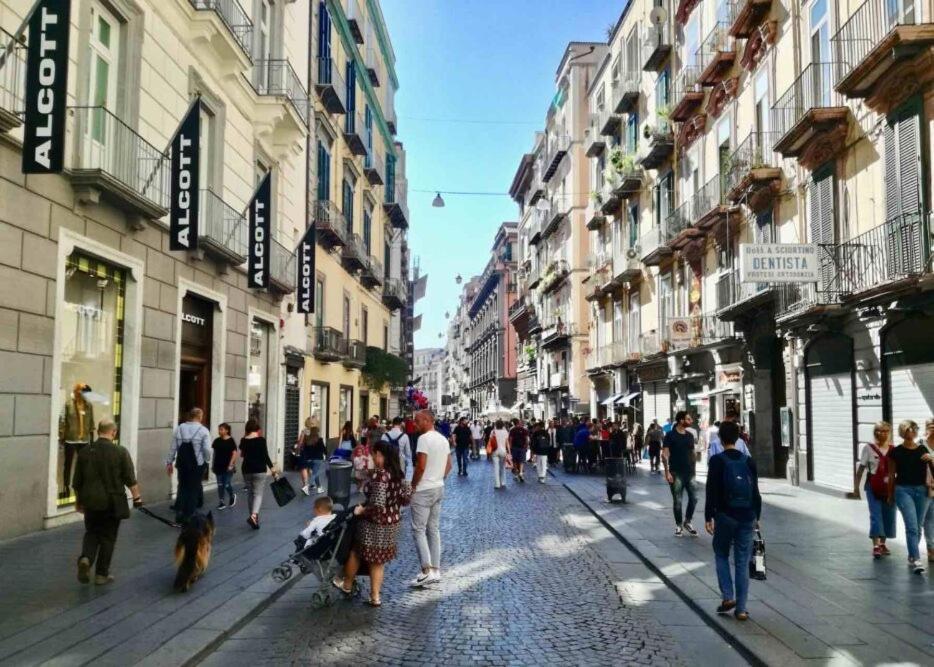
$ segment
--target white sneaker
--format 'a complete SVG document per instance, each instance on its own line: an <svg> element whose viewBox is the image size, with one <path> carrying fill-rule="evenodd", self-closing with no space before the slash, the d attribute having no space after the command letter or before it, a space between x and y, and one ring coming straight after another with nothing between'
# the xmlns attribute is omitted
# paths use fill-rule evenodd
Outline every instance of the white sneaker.
<svg viewBox="0 0 934 667"><path fill-rule="evenodd" d="M309 485L305 485L301 487L301 490L305 496L309 496Z"/></svg>
<svg viewBox="0 0 934 667"><path fill-rule="evenodd" d="M921 574L925 571L925 567L922 559L918 558L919 559L909 559L909 566L912 567L914 573Z"/></svg>
<svg viewBox="0 0 934 667"><path fill-rule="evenodd" d="M323 493L323 487L319 486L315 488L318 495L319 494Z"/></svg>

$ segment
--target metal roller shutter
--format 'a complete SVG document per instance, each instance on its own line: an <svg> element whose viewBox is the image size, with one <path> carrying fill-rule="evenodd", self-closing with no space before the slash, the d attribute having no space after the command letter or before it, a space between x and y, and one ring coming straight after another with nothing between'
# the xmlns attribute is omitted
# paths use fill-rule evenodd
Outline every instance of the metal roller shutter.
<svg viewBox="0 0 934 667"><path fill-rule="evenodd" d="M656 400L655 407L659 419L659 423L663 424L665 420L672 417L671 408L670 392L668 384L664 382L658 382L656 385Z"/></svg>
<svg viewBox="0 0 934 667"><path fill-rule="evenodd" d="M924 437L925 421L934 415L934 363L926 363L907 366L891 370L889 380L892 411L893 429L896 436L898 425L902 420L911 419L918 423L920 431L919 436Z"/></svg>
<svg viewBox="0 0 934 667"><path fill-rule="evenodd" d="M647 427L653 419L657 419L658 415L655 408L656 400L656 383L647 383L644 385L643 396L643 405L645 424ZM658 422L662 423L663 419Z"/></svg>
<svg viewBox="0 0 934 667"><path fill-rule="evenodd" d="M852 490L854 469L853 441L854 437L852 375L847 372L810 378L811 428L811 445L813 449L813 463L814 483L842 490Z"/></svg>

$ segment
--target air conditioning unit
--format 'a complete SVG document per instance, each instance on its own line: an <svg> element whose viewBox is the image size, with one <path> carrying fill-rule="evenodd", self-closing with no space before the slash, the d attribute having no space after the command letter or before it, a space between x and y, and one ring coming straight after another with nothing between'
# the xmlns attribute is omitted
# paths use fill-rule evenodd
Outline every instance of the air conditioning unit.
<svg viewBox="0 0 934 667"><path fill-rule="evenodd" d="M628 249L626 253L627 258L632 259L639 257L640 251L639 245L629 249Z"/></svg>

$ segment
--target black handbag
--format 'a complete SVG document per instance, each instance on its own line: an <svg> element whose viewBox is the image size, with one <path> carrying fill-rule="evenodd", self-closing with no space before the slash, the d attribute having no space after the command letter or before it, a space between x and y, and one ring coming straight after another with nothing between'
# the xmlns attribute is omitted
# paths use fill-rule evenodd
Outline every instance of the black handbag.
<svg viewBox="0 0 934 667"><path fill-rule="evenodd" d="M284 476L279 476L272 482L271 487L274 497L279 507L284 506L296 497L295 491L289 482Z"/></svg>
<svg viewBox="0 0 934 667"><path fill-rule="evenodd" d="M766 566L765 543L760 530L756 529L756 537L754 538L749 565L749 573L750 579L760 580L763 581L767 579Z"/></svg>

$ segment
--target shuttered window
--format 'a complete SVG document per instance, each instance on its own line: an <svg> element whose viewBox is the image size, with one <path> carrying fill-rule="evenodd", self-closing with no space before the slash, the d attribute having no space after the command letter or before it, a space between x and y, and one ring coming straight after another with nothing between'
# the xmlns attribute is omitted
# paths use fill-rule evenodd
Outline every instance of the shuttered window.
<svg viewBox="0 0 934 667"><path fill-rule="evenodd" d="M321 201L326 201L330 199L330 156L326 147L320 140L317 144L317 171L318 175L317 194L317 198Z"/></svg>
<svg viewBox="0 0 934 667"><path fill-rule="evenodd" d="M815 172L809 194L809 222L810 242L819 245L818 255L820 264L821 284L817 287L821 292L829 288L836 272L834 259L836 251L835 243L834 206L834 175L832 167L827 167Z"/></svg>
<svg viewBox="0 0 934 667"><path fill-rule="evenodd" d="M891 115L887 120L884 130L886 213L886 272L892 271L887 277L899 276L922 270L924 238L922 232L922 179L920 101L916 98Z"/></svg>
<svg viewBox="0 0 934 667"><path fill-rule="evenodd" d="M342 193L343 198L342 203L342 209L347 225L347 231L351 233L353 232L353 214L354 194L353 187L349 181L345 178L342 183Z"/></svg>

